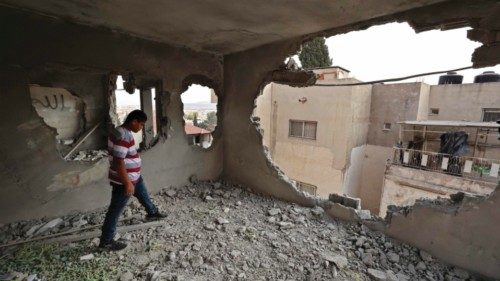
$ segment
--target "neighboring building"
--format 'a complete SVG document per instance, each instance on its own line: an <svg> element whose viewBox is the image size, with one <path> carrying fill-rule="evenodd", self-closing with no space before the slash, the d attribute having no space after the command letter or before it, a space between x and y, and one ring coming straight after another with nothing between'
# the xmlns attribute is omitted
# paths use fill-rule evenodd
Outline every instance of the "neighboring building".
<svg viewBox="0 0 500 281"><path fill-rule="evenodd" d="M192 145L197 145L206 148L210 147L210 146L212 142L212 137L211 132L202 128L193 125L193 124L186 122L185 125L185 132L188 138L189 144Z"/></svg>
<svg viewBox="0 0 500 281"><path fill-rule="evenodd" d="M346 190L343 188L352 151L366 143L366 135L369 122L371 85L338 88L324 87L293 88L288 86L271 83L264 89L263 94L257 101L256 115L261 118L261 127L264 131L264 145L268 147L272 158L287 175L298 182L298 187L308 192L324 197L331 193L342 193ZM320 77L317 83L333 83L337 81L336 77L348 77L348 71L339 67L314 69ZM358 82L354 79L344 79L343 82Z"/></svg>
<svg viewBox="0 0 500 281"><path fill-rule="evenodd" d="M393 148L392 158L385 172L380 205L380 215L385 215L388 205L413 205L416 199L424 197L429 198L445 197L458 192L479 195L488 195L495 189L498 183L500 164L500 149L498 137L498 129L500 125L493 122L450 121L407 121L400 122L401 128L399 146ZM459 132L446 140L442 146L440 136L446 132ZM457 151L450 153L450 148Z"/></svg>
<svg viewBox="0 0 500 281"><path fill-rule="evenodd" d="M304 88L297 88L271 83L264 88L262 95L257 100L256 116L260 117L260 126L264 133L263 141L275 163L304 191L324 197L331 193L341 193L361 198L362 207L378 214L380 211L387 163L393 159L394 147L399 139L398 122L408 120L458 120L481 121L495 118L500 110L500 83L480 83L468 84L428 85L424 83L405 83L326 87L315 86ZM358 81L348 77L348 71L338 67L313 69L321 77L316 84L344 84ZM478 157L491 157L500 160L500 145L493 143L493 147L486 152L482 147L478 147Z"/></svg>

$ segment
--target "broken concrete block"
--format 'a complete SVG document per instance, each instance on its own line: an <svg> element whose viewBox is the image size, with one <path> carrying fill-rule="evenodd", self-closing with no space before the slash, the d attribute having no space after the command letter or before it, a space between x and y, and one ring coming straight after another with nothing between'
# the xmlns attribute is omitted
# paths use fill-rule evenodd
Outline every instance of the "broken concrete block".
<svg viewBox="0 0 500 281"><path fill-rule="evenodd" d="M219 225L227 224L230 222L226 219L222 218L219 218L216 220Z"/></svg>
<svg viewBox="0 0 500 281"><path fill-rule="evenodd" d="M84 255L80 257L80 261L84 261L91 260L95 258L94 254L91 253L91 254Z"/></svg>
<svg viewBox="0 0 500 281"><path fill-rule="evenodd" d="M119 281L130 281L134 280L134 276L131 272L127 271L126 272L122 274L119 278Z"/></svg>
<svg viewBox="0 0 500 281"><path fill-rule="evenodd" d="M350 197L346 195L341 195L333 193L329 195L329 201L343 205L347 207L350 207L356 209L361 209L361 199L359 198Z"/></svg>
<svg viewBox="0 0 500 281"><path fill-rule="evenodd" d="M177 190L172 189L168 189L170 190L167 190L165 194L169 197L171 198L175 198L177 192L175 191Z"/></svg>
<svg viewBox="0 0 500 281"><path fill-rule="evenodd" d="M206 230L213 231L215 231L215 225L211 223L204 226L205 231Z"/></svg>
<svg viewBox="0 0 500 281"><path fill-rule="evenodd" d="M329 254L324 254L323 256L325 260L332 263L336 265L338 269L342 269L346 267L348 265L348 261L347 258L341 255Z"/></svg>
<svg viewBox="0 0 500 281"><path fill-rule="evenodd" d="M312 208L311 211L312 214L318 217L322 216L324 213L325 212L324 209L319 206L316 206Z"/></svg>
<svg viewBox="0 0 500 281"><path fill-rule="evenodd" d="M387 252L387 256L386 254L388 260L394 263L398 263L400 259L399 255L397 255L397 254L393 252L389 252L388 254Z"/></svg>
<svg viewBox="0 0 500 281"><path fill-rule="evenodd" d="M330 216L334 218L337 218L346 221L359 221L360 219L356 209L350 208L337 203L329 202L325 202L324 205L325 212Z"/></svg>
<svg viewBox="0 0 500 281"><path fill-rule="evenodd" d="M81 219L77 221L72 224L73 227L78 228L88 224L88 221L83 219Z"/></svg>
<svg viewBox="0 0 500 281"><path fill-rule="evenodd" d="M36 274L32 274L30 275L27 277L26 277L25 281L35 281L42 280L38 278Z"/></svg>
<svg viewBox="0 0 500 281"><path fill-rule="evenodd" d="M415 268L418 270L425 270L427 268L425 264L422 262L418 262L417 266Z"/></svg>
<svg viewBox="0 0 500 281"><path fill-rule="evenodd" d="M356 210L357 215L358 215L361 220L368 220L372 218L371 214L369 210L364 210L358 209L360 210Z"/></svg>
<svg viewBox="0 0 500 281"><path fill-rule="evenodd" d="M56 218L42 226L36 233L36 235L39 235L44 233L54 228L59 226L64 221L60 218Z"/></svg>
<svg viewBox="0 0 500 281"><path fill-rule="evenodd" d="M273 216L277 215L281 213L281 210L278 208L273 208L269 210L268 209L268 214L269 216Z"/></svg>
<svg viewBox="0 0 500 281"><path fill-rule="evenodd" d="M433 260L432 256L428 253L422 250L421 251L420 249L419 254L422 259L422 260L427 261L431 261Z"/></svg>
<svg viewBox="0 0 500 281"><path fill-rule="evenodd" d="M399 279L397 275L391 270L386 270L385 273L386 275L386 279L384 280L391 281L399 281Z"/></svg>
<svg viewBox="0 0 500 281"><path fill-rule="evenodd" d="M280 227L280 229L289 229L294 227L294 224L290 222L278 222L278 224Z"/></svg>
<svg viewBox="0 0 500 281"><path fill-rule="evenodd" d="M368 274L372 280L381 281L385 281L386 279L386 273L382 271L370 268L367 270Z"/></svg>
<svg viewBox="0 0 500 281"><path fill-rule="evenodd" d="M34 235L33 234L43 225L35 225L31 227L25 234L26 237L30 237Z"/></svg>

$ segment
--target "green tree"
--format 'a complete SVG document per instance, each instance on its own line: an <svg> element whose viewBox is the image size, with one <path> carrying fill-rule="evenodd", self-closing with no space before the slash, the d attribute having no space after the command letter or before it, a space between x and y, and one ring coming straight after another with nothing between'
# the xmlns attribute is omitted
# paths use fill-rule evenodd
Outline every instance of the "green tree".
<svg viewBox="0 0 500 281"><path fill-rule="evenodd" d="M332 61L329 55L328 49L325 43L325 38L322 37L318 37L302 45L302 49L299 55L300 60L303 68L308 69L306 68L327 67L332 65Z"/></svg>
<svg viewBox="0 0 500 281"><path fill-rule="evenodd" d="M215 110L207 113L206 119L198 123L198 126L207 130L212 131L214 130L217 124L217 118Z"/></svg>
<svg viewBox="0 0 500 281"><path fill-rule="evenodd" d="M193 124L194 126L198 126L198 115L197 112L194 116L193 120Z"/></svg>
<svg viewBox="0 0 500 281"><path fill-rule="evenodd" d="M191 121L195 119L197 119L198 112L194 111L190 111L192 112L187 112L189 113L185 114L185 119L187 120L191 120Z"/></svg>

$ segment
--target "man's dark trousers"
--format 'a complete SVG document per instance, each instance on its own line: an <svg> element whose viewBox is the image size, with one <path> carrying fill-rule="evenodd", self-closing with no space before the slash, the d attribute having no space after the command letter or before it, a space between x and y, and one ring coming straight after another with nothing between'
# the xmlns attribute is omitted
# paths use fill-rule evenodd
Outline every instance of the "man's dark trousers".
<svg viewBox="0 0 500 281"><path fill-rule="evenodd" d="M101 243L108 243L112 241L114 237L116 231L116 227L119 217L123 211L127 203L129 198L126 194L124 185L114 184L112 182L112 195L111 202L106 215L102 228ZM145 185L142 176L141 176L139 180L135 185L134 195L144 207L146 210L147 214L156 214L158 210L151 200L149 196Z"/></svg>

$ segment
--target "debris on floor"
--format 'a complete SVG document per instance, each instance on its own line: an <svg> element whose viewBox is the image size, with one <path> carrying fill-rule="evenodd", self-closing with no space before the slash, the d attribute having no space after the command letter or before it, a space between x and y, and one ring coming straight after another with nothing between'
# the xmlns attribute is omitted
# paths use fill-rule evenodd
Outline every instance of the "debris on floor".
<svg viewBox="0 0 500 281"><path fill-rule="evenodd" d="M95 161L108 156L108 151L106 150L82 150L70 158L73 161Z"/></svg>
<svg viewBox="0 0 500 281"><path fill-rule="evenodd" d="M195 182L179 188L166 188L152 199L169 216L157 226L120 234L118 238L129 245L125 250L118 252L100 252L96 247L99 239L91 239L57 246L25 244L21 246L0 248L0 277L21 274L25 278L33 276L46 280L107 280L369 280L444 280L448 281L479 280L467 271L442 264L427 253L389 238L358 223L345 223L329 218L320 207L308 208L253 194L241 187L219 182ZM42 235L101 226L104 210L96 212L79 214L48 220L35 220L4 225L0 230L2 243L12 242ZM128 224L140 224L145 213L139 203L134 198L124 212Z"/></svg>

